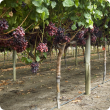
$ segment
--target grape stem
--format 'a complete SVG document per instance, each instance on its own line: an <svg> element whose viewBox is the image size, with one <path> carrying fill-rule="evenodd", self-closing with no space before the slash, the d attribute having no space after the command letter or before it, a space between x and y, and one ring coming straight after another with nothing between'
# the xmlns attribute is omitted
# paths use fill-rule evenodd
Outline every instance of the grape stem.
<svg viewBox="0 0 110 110"><path fill-rule="evenodd" d="M23 21L19 26L23 26L22 25L26 20L32 10L32 8L30 11ZM3 34L7 34L15 30L16 28L13 29Z"/></svg>

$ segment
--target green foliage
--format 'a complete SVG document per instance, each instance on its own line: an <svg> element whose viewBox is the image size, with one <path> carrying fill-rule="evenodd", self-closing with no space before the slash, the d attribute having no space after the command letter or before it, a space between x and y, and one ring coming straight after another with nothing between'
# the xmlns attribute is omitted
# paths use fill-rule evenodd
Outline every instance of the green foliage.
<svg viewBox="0 0 110 110"><path fill-rule="evenodd" d="M28 64L32 63L32 59L29 59L25 57L23 57L22 56L21 61L26 63L27 64Z"/></svg>
<svg viewBox="0 0 110 110"><path fill-rule="evenodd" d="M64 0L63 2L63 6L66 7L70 7L74 5L74 4L73 0ZM77 3L76 2L76 4L77 4Z"/></svg>

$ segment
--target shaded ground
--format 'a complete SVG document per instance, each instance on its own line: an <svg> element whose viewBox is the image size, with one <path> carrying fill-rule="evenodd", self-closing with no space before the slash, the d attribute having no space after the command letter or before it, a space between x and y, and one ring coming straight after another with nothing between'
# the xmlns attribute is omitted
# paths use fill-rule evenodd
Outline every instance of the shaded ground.
<svg viewBox="0 0 110 110"><path fill-rule="evenodd" d="M6 61L4 66L4 62L0 62L0 106L5 110L49 110L54 107L56 106L56 57L53 57L51 63L49 58L42 63L37 75L32 74L30 70L30 66L23 63L19 61L17 63L17 81L13 82L12 78L13 76L12 65L12 61ZM77 68L74 64L74 59L75 58L70 55L68 55L67 60L67 68L65 68L64 60L62 57L62 67L61 74L62 72L61 85L61 103L65 102L83 93L85 89L85 84L84 86L85 80L85 65L83 62L83 56L79 57L78 58L78 63L79 61ZM107 110L108 107L109 109L110 103L110 94L109 96L110 88L110 82L108 82L102 85L99 85L99 87L93 90L89 96L83 95L76 99L63 106L62 106L60 110ZM101 53L101 59L97 60L98 57L97 54L91 56L91 69L92 77L91 84L92 88L96 86L101 83L102 83L103 69L103 56ZM108 56L107 61L107 75L106 80L110 79L110 59ZM3 60L3 56L1 55L0 54L0 59Z"/></svg>

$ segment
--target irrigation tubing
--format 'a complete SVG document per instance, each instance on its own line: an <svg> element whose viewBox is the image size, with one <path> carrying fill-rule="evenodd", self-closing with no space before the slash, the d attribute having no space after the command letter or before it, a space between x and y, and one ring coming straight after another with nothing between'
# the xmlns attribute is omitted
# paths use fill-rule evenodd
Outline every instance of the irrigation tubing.
<svg viewBox="0 0 110 110"><path fill-rule="evenodd" d="M67 101L59 105L62 106L72 101L81 96L85 94L85 92L75 97L74 98ZM91 91L98 87L100 86L98 85L101 85L109 81L110 81L110 79L108 80L103 83L101 83L91 89ZM49 110L53 110L58 107L56 106L51 109Z"/></svg>

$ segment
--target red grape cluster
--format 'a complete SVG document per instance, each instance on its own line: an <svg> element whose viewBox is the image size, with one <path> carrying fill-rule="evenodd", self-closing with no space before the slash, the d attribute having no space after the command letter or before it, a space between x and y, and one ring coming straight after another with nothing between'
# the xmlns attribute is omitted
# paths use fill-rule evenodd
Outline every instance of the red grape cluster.
<svg viewBox="0 0 110 110"><path fill-rule="evenodd" d="M25 39L24 34L25 36L25 33L23 29L23 28L18 26L16 29L17 30L12 33L14 34L12 34L14 38L13 39L13 43L10 45L12 45L12 49L16 50L18 53L24 51L26 48L28 44L28 43Z"/></svg>
<svg viewBox="0 0 110 110"><path fill-rule="evenodd" d="M55 28L55 24L51 22L50 22L48 26L46 28L47 33L48 31L49 36L53 36L56 35L58 29L57 28L56 26Z"/></svg>
<svg viewBox="0 0 110 110"><path fill-rule="evenodd" d="M47 52L48 50L47 43L39 43L38 47L36 49L41 52Z"/></svg>
<svg viewBox="0 0 110 110"><path fill-rule="evenodd" d="M68 37L69 36L64 34L65 30L63 28L59 27L57 31L56 36L54 38L54 43L55 45L61 43L63 43L68 42L66 43L70 42L70 38Z"/></svg>
<svg viewBox="0 0 110 110"><path fill-rule="evenodd" d="M39 66L38 62L35 62L31 63L31 71L34 73L36 73L39 68Z"/></svg>
<svg viewBox="0 0 110 110"><path fill-rule="evenodd" d="M14 31L12 35L16 38L23 37L24 37L25 33L22 27L18 26L16 29L16 31Z"/></svg>
<svg viewBox="0 0 110 110"><path fill-rule="evenodd" d="M94 42L92 43L96 42L97 37L94 35L92 35L91 38L91 42Z"/></svg>
<svg viewBox="0 0 110 110"><path fill-rule="evenodd" d="M88 28L84 28L80 30L82 31L80 31L76 34L75 38L80 44L85 45L86 43L86 39L88 39L88 35L86 33L89 31L91 35L91 41L92 43L96 42L96 40L98 36L96 35L99 35L99 28L94 25L92 29ZM96 38L96 36L97 36L97 37Z"/></svg>
<svg viewBox="0 0 110 110"><path fill-rule="evenodd" d="M0 20L0 33L4 32L2 31L8 29L9 25L8 27L8 23L5 19L1 19L3 20Z"/></svg>

